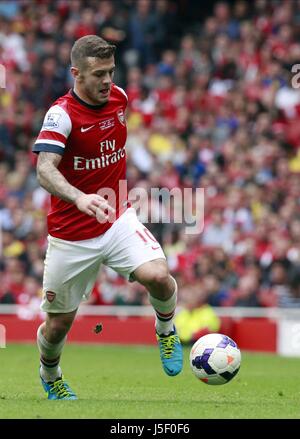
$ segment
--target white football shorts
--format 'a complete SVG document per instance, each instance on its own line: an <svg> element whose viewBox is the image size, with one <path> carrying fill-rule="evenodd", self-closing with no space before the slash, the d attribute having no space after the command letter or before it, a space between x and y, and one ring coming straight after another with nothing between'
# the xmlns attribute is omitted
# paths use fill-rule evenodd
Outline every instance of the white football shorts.
<svg viewBox="0 0 300 439"><path fill-rule="evenodd" d="M142 264L160 258L166 259L163 250L151 233L138 219L134 208L128 208L113 224L104 234L98 237L81 241L67 241L48 235L48 248L46 253L43 286L43 297L41 307L42 311L53 313L67 313L77 309L81 301L87 299L90 295L96 280L101 264L108 266L121 275L129 279L132 272Z"/></svg>

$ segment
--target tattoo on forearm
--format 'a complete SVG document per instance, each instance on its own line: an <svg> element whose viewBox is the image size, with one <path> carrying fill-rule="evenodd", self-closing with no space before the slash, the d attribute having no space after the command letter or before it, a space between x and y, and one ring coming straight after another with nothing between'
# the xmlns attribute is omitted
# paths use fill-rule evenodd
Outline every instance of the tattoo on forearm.
<svg viewBox="0 0 300 439"><path fill-rule="evenodd" d="M44 152L39 153L37 168L37 172L38 180L41 186L53 195L58 197L65 201L70 203L74 203L77 197L83 193L80 190L71 185L57 168L60 162L62 157L58 154Z"/></svg>

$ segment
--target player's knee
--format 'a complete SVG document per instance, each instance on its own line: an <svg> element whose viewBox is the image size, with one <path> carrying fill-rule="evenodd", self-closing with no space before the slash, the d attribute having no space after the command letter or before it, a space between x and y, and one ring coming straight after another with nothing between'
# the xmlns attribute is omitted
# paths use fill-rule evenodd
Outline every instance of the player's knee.
<svg viewBox="0 0 300 439"><path fill-rule="evenodd" d="M154 286L163 288L167 286L169 282L170 277L168 269L164 264L156 264L151 272L149 272L148 276L147 283Z"/></svg>

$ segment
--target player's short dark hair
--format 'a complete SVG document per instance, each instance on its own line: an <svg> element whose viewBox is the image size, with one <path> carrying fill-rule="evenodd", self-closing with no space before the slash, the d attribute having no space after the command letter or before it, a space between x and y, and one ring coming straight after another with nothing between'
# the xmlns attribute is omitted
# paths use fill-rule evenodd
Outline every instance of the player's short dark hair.
<svg viewBox="0 0 300 439"><path fill-rule="evenodd" d="M103 59L107 59L114 55L116 46L108 43L107 41L100 37L96 35L88 35L78 39L74 44L71 51L71 60L72 66L78 67L82 66L85 62L85 58L90 57L97 57Z"/></svg>

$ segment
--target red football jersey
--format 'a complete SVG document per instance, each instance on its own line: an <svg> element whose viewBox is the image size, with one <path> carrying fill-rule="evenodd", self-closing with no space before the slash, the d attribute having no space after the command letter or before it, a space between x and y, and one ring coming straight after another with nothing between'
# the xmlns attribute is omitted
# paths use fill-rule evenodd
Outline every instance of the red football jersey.
<svg viewBox="0 0 300 439"><path fill-rule="evenodd" d="M125 120L125 111L127 104L127 95L122 89L113 83L108 103L101 105L90 105L81 100L72 90L55 101L46 114L42 128L32 150L37 153L43 151L61 154L62 158L58 168L70 184L87 194L98 193L103 196L109 189L108 202L116 209L115 220L127 209L127 191L119 191L119 180L126 180L126 156L125 145L127 132ZM66 240L75 241L88 239L101 235L112 226L111 222L100 223L94 218L79 211L75 205L66 202L55 196L51 196L51 206L48 216L48 230L50 235ZM116 198L110 197L112 190Z"/></svg>

